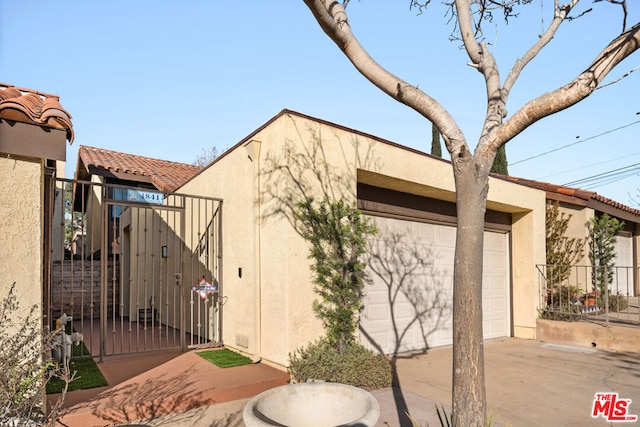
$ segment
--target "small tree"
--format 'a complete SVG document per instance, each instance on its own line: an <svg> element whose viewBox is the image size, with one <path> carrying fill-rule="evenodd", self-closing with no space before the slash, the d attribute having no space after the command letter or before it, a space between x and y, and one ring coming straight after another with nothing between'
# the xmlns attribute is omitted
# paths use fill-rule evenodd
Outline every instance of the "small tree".
<svg viewBox="0 0 640 427"><path fill-rule="evenodd" d="M58 331L43 332L37 305L32 306L25 315L21 315L20 305L16 295L15 296L15 281L10 288L7 295L0 300L0 368L0 425L21 426L54 426L66 394L69 382L74 379L67 369L57 370L51 360L51 351L55 344ZM55 375L62 379L65 384L60 398L45 415L43 398L46 382Z"/></svg>
<svg viewBox="0 0 640 427"><path fill-rule="evenodd" d="M576 238L570 238L565 235L572 215L559 211L559 203L548 202L546 208L546 271L547 281L556 284L560 284L567 280L570 274L571 266L583 257L586 239Z"/></svg>
<svg viewBox="0 0 640 427"><path fill-rule="evenodd" d="M354 341L358 323L357 316L361 307L361 296L363 284L363 271L366 265L360 259L365 251L366 237L375 233L376 229L361 213L357 208L349 206L341 200L333 201L327 198L318 203L311 197L296 205L295 215L300 222L301 235L311 244L309 258L313 260L313 265L315 292L322 298L313 302L313 310L323 323L329 343L342 354L348 344Z"/></svg>
<svg viewBox="0 0 640 427"><path fill-rule="evenodd" d="M83 233L84 219L82 213L74 211L73 200L74 200L73 193L73 182L64 182L64 195L63 199L64 207L64 248L71 254L73 247L73 240L77 232Z"/></svg>
<svg viewBox="0 0 640 427"><path fill-rule="evenodd" d="M485 387L482 307L483 237L490 171L498 152L512 139L538 121L571 107L586 98L603 85L603 81L614 68L640 48L640 25L636 24L627 30L627 0L609 0L622 9L622 32L597 43L571 37L571 42L585 48L594 45L591 65L576 64L574 79L552 90L541 90L541 94L523 103L514 110L509 108L510 93L528 66L555 37L564 23L575 19L574 9L580 1L553 2L551 19L542 21L542 31L532 34L531 43L511 65L499 62L487 40L488 28L497 24L496 15L503 15L506 21L518 15L520 9L534 2L528 1L460 0L443 0L447 22L454 23L453 39L461 42L468 57L468 65L481 74L486 96L485 106L478 111L484 122L476 144L470 145L461 127L442 101L434 97L441 82L436 79L421 87L399 77L372 57L352 31L352 22L346 11L349 0L304 0L322 29L367 80L395 100L415 110L439 129L450 156L456 191L457 228L453 282L453 339L452 390L453 426L485 425L487 412ZM424 12L435 1L410 0L410 6ZM435 45L435 40L416 38L417 42L429 48ZM611 26L609 22L597 28L604 35ZM581 16L595 8L582 11L575 10ZM449 73L448 67L440 67L444 73ZM531 74L537 83L541 77ZM453 83L454 96L459 96ZM565 60L562 66L572 66Z"/></svg>
<svg viewBox="0 0 640 427"><path fill-rule="evenodd" d="M624 226L624 222L612 217L605 213L599 217L595 217L587 222L590 237L589 248L589 257L590 261L593 266L592 273L592 283L593 289L599 290L600 295L604 295L607 286L613 282L616 235Z"/></svg>
<svg viewBox="0 0 640 427"><path fill-rule="evenodd" d="M214 146L207 150L201 148L201 152L192 163L195 166L205 167L219 156L219 152L218 147Z"/></svg>
<svg viewBox="0 0 640 427"><path fill-rule="evenodd" d="M504 175L508 175L508 169L507 162L506 149L504 145L497 150L490 172Z"/></svg>

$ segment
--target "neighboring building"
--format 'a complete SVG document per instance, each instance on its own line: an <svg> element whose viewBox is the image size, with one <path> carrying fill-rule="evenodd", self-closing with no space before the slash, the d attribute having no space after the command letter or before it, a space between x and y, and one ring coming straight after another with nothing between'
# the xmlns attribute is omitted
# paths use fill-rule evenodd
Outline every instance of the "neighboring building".
<svg viewBox="0 0 640 427"><path fill-rule="evenodd" d="M202 167L182 163L174 162L86 146L80 146L74 179L80 181L84 181L99 184L110 184L108 198L115 201L126 201L127 197L124 187L132 187L165 193L172 193L183 183L200 171ZM96 219L102 215L103 199L101 192L102 185L84 185L81 198L79 193L74 194L74 205L75 211L85 213L87 218L86 222L88 227L84 236L85 247L88 252L83 257L99 257L102 246L102 222ZM119 237L112 234L121 228L117 223L122 210L121 206L111 205L108 210L109 229L109 241L114 241ZM110 253L115 249L111 246L107 246Z"/></svg>
<svg viewBox="0 0 640 427"><path fill-rule="evenodd" d="M632 208L602 196L594 192L567 187L553 184L513 177L507 179L527 186L545 191L547 200L553 203L558 203L560 211L571 216L567 233L567 237L589 239L587 224L592 218L605 214L618 219L624 221L624 227L616 236L616 249L614 281L611 287L613 291L630 296L640 296L640 280L638 276L639 256L638 245L640 241L640 210ZM591 287L590 283L590 262L588 255L589 250L585 249L584 257L576 263L575 276L581 275L586 277L573 277L571 282L583 289Z"/></svg>
<svg viewBox="0 0 640 427"><path fill-rule="evenodd" d="M224 256L222 266L224 309L222 337L225 345L277 365L287 366L289 353L319 337L323 332L322 325L312 312L313 290L308 245L295 230L289 208L305 194L319 199L327 195L355 204L378 226L380 232L370 240L369 284L365 287L361 319L361 339L365 345L386 353L423 349L452 343L451 308L452 280L456 217L454 180L449 162L380 138L292 111L284 110L219 157L179 189L181 193L214 196L224 199L223 234ZM535 338L538 297L536 265L545 261L545 192L491 176L486 214L484 297L485 338L508 337Z"/></svg>
<svg viewBox="0 0 640 427"><path fill-rule="evenodd" d="M81 225L79 235L81 243L77 248L75 258L86 261L72 264L61 270L82 270L74 283L66 286L74 292L61 293L53 305L63 307L62 311L74 311L74 318L102 317L101 322L121 325L124 332L123 344L106 347L109 339L101 335L100 355L145 350L146 342L139 342L147 333L158 342L148 342L153 349L181 347L186 350L185 334L197 342L218 337L219 313L214 299L199 299L190 289L203 278L210 283L217 282L218 249L214 242L217 238L217 217L219 201L208 198L194 198L174 193L178 187L202 169L197 166L85 146L80 146L71 203ZM88 324L82 323L79 328L89 328ZM98 346L94 345L91 351L96 354Z"/></svg>
<svg viewBox="0 0 640 427"><path fill-rule="evenodd" d="M71 144L74 135L70 114L61 107L58 96L0 83L0 181L3 185L0 189L0 283L1 297L5 297L10 286L15 282L21 309L27 313L34 304L42 308L43 301L48 298L46 281L47 275L46 267L51 258L61 259L62 251L45 251L44 247L52 247L47 229L59 227L60 218L53 218L52 202L62 189L55 187L54 179L57 174L63 175L67 141Z"/></svg>

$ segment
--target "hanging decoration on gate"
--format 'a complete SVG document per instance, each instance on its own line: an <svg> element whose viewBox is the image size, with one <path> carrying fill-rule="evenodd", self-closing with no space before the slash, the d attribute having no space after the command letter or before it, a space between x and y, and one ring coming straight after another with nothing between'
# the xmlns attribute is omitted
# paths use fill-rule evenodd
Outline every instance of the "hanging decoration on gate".
<svg viewBox="0 0 640 427"><path fill-rule="evenodd" d="M202 300L204 300L210 295L212 295L217 292L217 285L209 283L204 276L198 283L198 284L192 287L192 291L199 295Z"/></svg>

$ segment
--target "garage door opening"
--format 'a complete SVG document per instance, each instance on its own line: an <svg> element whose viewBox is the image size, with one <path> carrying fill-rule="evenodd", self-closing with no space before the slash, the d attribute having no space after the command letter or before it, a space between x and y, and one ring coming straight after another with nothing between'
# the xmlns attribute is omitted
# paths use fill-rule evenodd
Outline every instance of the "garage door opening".
<svg viewBox="0 0 640 427"><path fill-rule="evenodd" d="M378 229L378 233L369 239L365 287L363 291L363 309L360 315L360 339L366 347L384 354L423 351L430 348L451 345L453 341L452 318L454 257L456 236L455 217L450 216L452 210L455 215L455 205L442 202L435 206L428 199L387 190L366 188L360 184L359 193L370 200L359 200L359 205ZM486 230L484 236L483 271L483 334L485 339L511 336L511 310L509 225L505 225L494 230ZM426 206L434 207L439 222L425 218L435 213L422 210ZM380 194L386 197L380 202ZM448 224L442 219L450 219Z"/></svg>

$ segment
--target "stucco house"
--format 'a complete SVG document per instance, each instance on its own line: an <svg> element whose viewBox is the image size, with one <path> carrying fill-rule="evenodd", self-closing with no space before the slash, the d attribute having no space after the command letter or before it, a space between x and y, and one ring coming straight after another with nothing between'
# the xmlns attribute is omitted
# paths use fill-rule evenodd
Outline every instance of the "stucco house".
<svg viewBox="0 0 640 427"><path fill-rule="evenodd" d="M588 239L588 229L585 225L595 217L605 214L624 222L624 227L616 234L614 266L615 266L613 282L610 288L614 292L633 297L640 295L640 280L638 270L640 255L638 250L640 238L640 210L625 205L600 195L595 192L548 183L520 178L508 177L508 179L518 183L545 191L547 201L551 203L557 203L560 212L570 216L569 226L567 230L567 236L571 238ZM590 291L590 267L592 263L589 259L587 250L585 250L583 258L577 261L572 273L571 283L585 291Z"/></svg>
<svg viewBox="0 0 640 427"><path fill-rule="evenodd" d="M126 200L127 196L121 188L130 187L165 193L173 193L179 186L198 172L202 168L193 165L130 154L89 146L82 145L79 147L74 180L94 183L99 185L87 185L80 187L76 186L73 203L75 211L85 213L87 217L87 226L85 241L87 245L83 257L98 257L102 247L102 233L100 227L101 222L97 218L101 216L105 198L117 200ZM114 222L118 219L118 209L112 209L107 213L109 223L113 229ZM101 191L104 185L109 185L110 194L104 196ZM114 248L109 246L108 250L112 252Z"/></svg>
<svg viewBox="0 0 640 427"><path fill-rule="evenodd" d="M307 244L296 231L290 208L304 196L340 198L359 207L378 227L379 233L370 239L370 254L360 322L360 340L369 347L388 354L402 351L419 350L451 343L451 298L456 216L454 183L449 162L368 134L292 111L284 110L219 157L178 189L184 194L214 195L224 201L222 245L224 249L222 266L224 309L222 333L224 344L275 365L286 366L289 353L319 337L324 330L310 307L315 296L311 284ZM545 261L545 191L491 176L486 216L484 296L485 338L508 337L535 338L538 297L536 265Z"/></svg>
<svg viewBox="0 0 640 427"><path fill-rule="evenodd" d="M50 236L46 231L60 223L60 218L55 218L50 204L62 189L55 187L55 175L64 175L64 165L66 158L66 143L73 143L74 133L70 114L61 106L58 96L0 83L0 180L3 184L0 191L0 291L4 298L9 288L15 282L20 308L26 312L35 304L41 310L44 301L48 298L46 282L48 261L53 258L61 259L62 253L58 250L49 251L44 249L51 247Z"/></svg>
<svg viewBox="0 0 640 427"><path fill-rule="evenodd" d="M117 272L109 275L107 315L131 327L139 312L154 311L151 329L173 328L208 341L217 341L276 366L287 366L289 353L323 335L322 327L311 308L315 295L312 288L308 245L297 232L291 208L305 197L336 197L357 205L379 230L368 242L367 270L360 324L360 339L366 346L386 354L420 350L452 343L451 307L453 258L456 229L455 191L449 162L377 137L293 111L284 110L203 168L90 147L80 147L76 174L74 204L86 216L84 240L89 259L102 250L108 260L117 260ZM545 202L559 200L563 209L572 214L571 235L586 236L586 219L604 212L626 221L627 241L633 255L629 263L637 266L637 211L593 193L518 178L493 175L490 182L486 219L483 297L485 338L509 337L536 338L538 310L544 302L539 271L545 260ZM191 286L201 277L216 287L215 297L194 298L202 289ZM159 197L160 203L138 203L147 189L150 197ZM182 252L180 264L172 263L166 253ZM206 208L192 200L210 198L213 204ZM192 321L179 323L182 314Z"/></svg>

